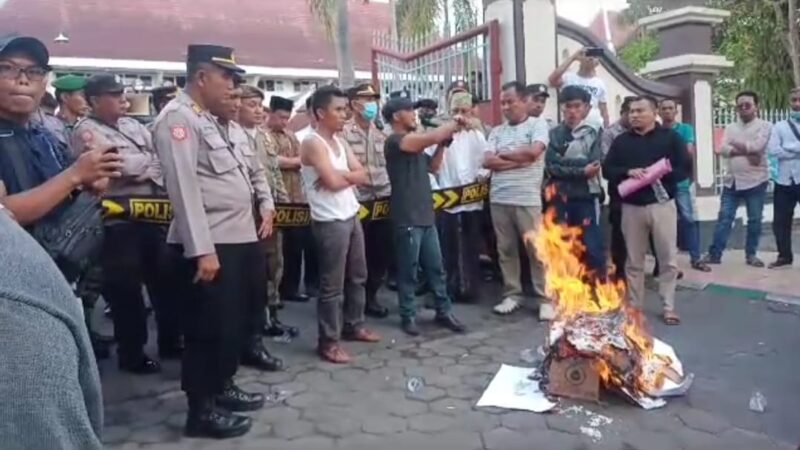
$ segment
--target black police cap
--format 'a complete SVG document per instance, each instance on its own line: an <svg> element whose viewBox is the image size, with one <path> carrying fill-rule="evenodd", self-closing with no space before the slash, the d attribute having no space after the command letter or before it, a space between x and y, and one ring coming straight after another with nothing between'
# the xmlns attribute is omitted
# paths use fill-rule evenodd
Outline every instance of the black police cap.
<svg viewBox="0 0 800 450"><path fill-rule="evenodd" d="M240 74L246 73L244 69L237 65L232 48L222 46L203 44L189 45L187 51L187 64L196 63L209 63L230 71Z"/></svg>
<svg viewBox="0 0 800 450"><path fill-rule="evenodd" d="M404 97L395 97L389 99L383 107L382 110L383 117L386 123L391 124L394 114L401 111L414 111L414 102L408 98Z"/></svg>
<svg viewBox="0 0 800 450"><path fill-rule="evenodd" d="M107 94L118 94L124 92L125 86L119 83L114 75L106 73L91 76L87 80L84 88L84 92L87 98L93 96L97 96Z"/></svg>

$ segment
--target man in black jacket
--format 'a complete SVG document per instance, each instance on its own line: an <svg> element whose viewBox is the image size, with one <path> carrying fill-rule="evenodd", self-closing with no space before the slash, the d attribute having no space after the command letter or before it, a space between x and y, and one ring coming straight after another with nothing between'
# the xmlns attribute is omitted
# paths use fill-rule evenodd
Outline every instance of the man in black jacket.
<svg viewBox="0 0 800 450"><path fill-rule="evenodd" d="M606 260L603 248L602 233L599 224L600 198L602 194L602 189L599 176L603 155L600 143L600 130L598 124L585 120L591 107L591 95L579 86L567 86L558 95L565 121L550 131L550 140L546 155L546 169L548 177L546 195L551 205L555 208L558 220L569 225L583 228L582 240L586 248L584 258L588 266L597 276L604 277L606 270Z"/></svg>
<svg viewBox="0 0 800 450"><path fill-rule="evenodd" d="M644 263L649 244L649 237L652 232L657 258L661 268L660 286L659 290L664 302L664 321L670 325L679 325L679 319L674 310L674 300L677 276L677 214L674 198L678 181L685 176L680 172L686 165L685 160L688 156L685 142L675 131L659 126L656 121L657 102L649 97L639 97L630 104L630 130L615 139L602 166L604 176L609 180L609 184L617 185L628 178L640 179L647 176L646 168L666 157L673 168L671 172L647 186L622 198L622 229L625 239L628 256L626 266L626 275L629 295L632 302L641 307L645 299L644 278Z"/></svg>

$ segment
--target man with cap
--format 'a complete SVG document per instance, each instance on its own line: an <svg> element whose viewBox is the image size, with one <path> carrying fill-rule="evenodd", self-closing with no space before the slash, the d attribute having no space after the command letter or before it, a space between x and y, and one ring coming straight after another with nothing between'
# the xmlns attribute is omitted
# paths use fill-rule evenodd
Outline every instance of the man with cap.
<svg viewBox="0 0 800 450"><path fill-rule="evenodd" d="M84 87L86 83L86 78L82 76L72 75L66 75L56 79L52 84L55 89L55 97L58 103L58 110L55 116L50 116L46 115L42 118L42 122L49 131L54 134L59 141L67 147L71 141L71 133L78 120L87 114L89 108L84 93Z"/></svg>
<svg viewBox="0 0 800 450"><path fill-rule="evenodd" d="M30 120L45 92L49 63L49 54L44 44L35 38L16 35L0 36L0 202L21 226L31 229L52 213L58 214L59 209L77 189L97 189L111 177L118 177L121 166L119 155L108 152L109 148L97 148L85 153L71 164L61 159L62 154L53 151L58 145L53 136ZM4 405L3 428L15 431L10 435L3 435L3 448L68 448L99 449L102 429L102 402L96 364L81 350L81 365L72 367L71 373L80 378L80 387L71 388L72 384L62 382L59 389L43 389L34 378L22 380L4 378L4 382L13 388L3 392ZM55 348L43 341L25 343L36 347L37 373L45 374L53 381L70 361L59 359L67 354L56 350L57 355L52 358L46 352ZM28 329L35 330L52 326L65 327L65 323L54 323L41 314L24 314ZM3 251L17 258L37 257L4 244ZM70 321L78 327L71 330L82 344L86 343L85 331L81 330L79 321ZM22 360L17 364L6 355L3 366L13 365L20 369L27 364ZM24 311L18 307L7 311L4 302L4 317L9 318ZM24 281L44 288L47 276L41 279ZM68 298L61 289L49 290L47 294ZM59 310L57 305L47 303L47 311L51 314ZM59 312L59 318L76 317L71 312L66 315ZM77 355L75 346L64 351ZM29 270L28 275L44 276ZM25 304L31 306L32 302L26 299ZM32 383L30 388L24 383Z"/></svg>
<svg viewBox="0 0 800 450"><path fill-rule="evenodd" d="M310 300L310 295L316 292L318 285L318 271L316 254L310 225L305 226L287 227L282 231L284 264L283 276L279 290L282 299L287 301L306 302ZM290 204L306 204L306 199L300 175L300 144L293 132L287 128L294 105L294 101L278 96L271 96L270 107L271 112L268 122L267 140L270 151L277 154ZM306 291L305 295L300 293L301 273Z"/></svg>
<svg viewBox="0 0 800 450"><path fill-rule="evenodd" d="M240 351L245 346L250 303L264 288L252 274L264 268L264 252L258 240L271 234L274 206L260 166L245 142L231 141L213 115L229 115L235 77L244 72L236 63L231 48L212 45L190 45L187 51L187 86L162 111L153 126L153 137L162 165L166 188L173 207L173 218L167 239L183 257L177 258L183 285L186 290L183 314L185 341L182 370L182 388L187 393L189 408L185 431L187 436L225 438L243 435L251 428L251 419L234 412L256 410L264 405L264 395L244 392L233 383ZM257 229L255 215L256 209L263 219Z"/></svg>
<svg viewBox="0 0 800 450"><path fill-rule="evenodd" d="M476 300L478 284L480 277L480 258L481 226L483 203L473 203L449 208L439 213L437 223L444 261L449 296L456 301L468 302ZM464 117L470 124L454 134L443 156L441 165L435 173L437 184L440 189L450 189L484 180L488 177L489 171L482 168L483 154L486 147L486 139L481 128L473 115L473 95L466 92L457 92L450 96L449 113L451 117ZM426 152L431 156L435 155L436 147L431 145Z"/></svg>
<svg viewBox="0 0 800 450"><path fill-rule="evenodd" d="M265 169L265 174L271 191L275 200L281 203L287 203L289 199L278 163L278 155L274 146L268 146L265 131L261 128L264 112L262 105L264 94L260 89L247 85L242 85L241 104L238 116L238 122L246 133L250 147L255 153L260 162ZM280 285L283 269L282 234L279 229L275 229L271 235L263 241L267 257L267 294L265 300L268 312L267 322L262 332L270 337L285 336L294 337L298 335L299 331L296 327L286 326L278 319L279 310L283 307L278 290Z"/></svg>
<svg viewBox="0 0 800 450"><path fill-rule="evenodd" d="M139 374L148 374L160 371L160 365L145 354L143 349L148 340L146 307L142 294L142 284L146 286L155 312L158 329L158 347L161 358L178 358L181 352L178 313L174 303L178 300L171 268L169 252L166 243L166 228L161 224L110 219L105 222L105 241L102 258L103 280L102 294L111 307L111 312L118 349L119 367L123 371ZM115 148L123 162L121 177L110 182L104 195L111 197L133 197L165 194L160 163L156 154L150 132L138 121L125 115L125 88L110 74L97 74L86 80L84 91L91 107L91 114L77 123L72 134L71 148L78 153L89 147L103 145Z"/></svg>
<svg viewBox="0 0 800 450"><path fill-rule="evenodd" d="M434 121L437 115L438 106L438 102L433 99L426 98L417 100L414 104L414 107L417 112L420 122L424 129L436 128Z"/></svg>
<svg viewBox="0 0 800 450"><path fill-rule="evenodd" d="M152 104L157 114L161 112L165 106L177 96L178 91L178 87L173 85L174 86L163 86L154 88L151 92L152 98Z"/></svg>
<svg viewBox="0 0 800 450"><path fill-rule="evenodd" d="M91 149L73 162L69 156L65 144L61 142L40 123L31 120L45 91L47 75L49 71L49 54L44 44L34 38L15 35L0 36L0 93L4 100L0 100L0 198L8 210L12 212L22 226L32 227L61 206L80 187L96 190L101 188L110 176L116 177L121 164L119 156L109 152L109 147ZM108 349L93 337L92 343L99 357L107 355ZM78 286L82 285L87 274L82 274L78 280ZM90 310L93 303L85 301L85 307Z"/></svg>
<svg viewBox="0 0 800 450"><path fill-rule="evenodd" d="M381 97L368 82L351 88L347 91L349 103L353 116L345 125L341 135L367 172L368 183L357 186L357 197L360 202L372 201L389 197L391 191L384 153L385 134L376 128L375 121L379 111L378 101ZM388 220L367 220L363 225L367 264L369 268L366 284L366 297L365 314L372 317L381 318L388 316L388 310L377 298L377 292L385 280L391 253L387 245L392 235L391 226Z"/></svg>
<svg viewBox="0 0 800 450"><path fill-rule="evenodd" d="M436 229L429 172L436 172L441 165L444 149L443 143L449 140L468 123L462 116L457 116L439 127L427 132L418 132L413 102L406 98L389 99L383 110L385 123L392 128L392 134L386 139L385 150L388 172L392 186L392 193L390 201L390 218L395 234L395 247L399 303L402 329L408 335L415 336L421 334L416 321L415 288L417 283L418 267L422 269L435 298L436 323L455 332L464 332L465 328L451 313L452 305L447 290L440 246ZM437 146L433 156L426 154L425 150L432 146Z"/></svg>
<svg viewBox="0 0 800 450"><path fill-rule="evenodd" d="M530 117L537 118L541 117L544 112L548 100L550 96L548 87L544 84L531 84L526 87L528 94L528 113ZM556 125L551 119L547 118L544 120L546 120L550 129L554 128Z"/></svg>

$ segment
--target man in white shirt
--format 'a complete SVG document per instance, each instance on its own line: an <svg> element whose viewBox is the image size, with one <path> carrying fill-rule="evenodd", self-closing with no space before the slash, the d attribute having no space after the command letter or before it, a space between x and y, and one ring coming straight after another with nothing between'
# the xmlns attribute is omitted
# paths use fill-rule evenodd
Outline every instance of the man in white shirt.
<svg viewBox="0 0 800 450"><path fill-rule="evenodd" d="M479 202L447 209L438 216L440 238L447 277L447 285L450 296L456 300L469 301L474 299L480 274L480 232L483 204ZM474 121L475 128L465 129L454 134L448 149L444 154L442 164L435 175L438 187L442 189L453 188L473 183L481 178L485 179L488 175L488 170L482 168L484 152L486 148L486 140L479 126L480 122ZM453 93L450 100L450 113L452 117L459 116L472 117L472 95L465 92ZM428 150L431 155L435 147Z"/></svg>
<svg viewBox="0 0 800 450"><path fill-rule="evenodd" d="M551 86L560 89L567 86L578 86L589 92L592 98L591 109L588 119L602 122L603 128L608 128L610 124L607 102L607 89L605 83L597 74L596 70L599 65L599 57L586 55L588 49L582 48L555 69L548 79ZM580 62L578 72L567 72L576 60Z"/></svg>
<svg viewBox="0 0 800 450"><path fill-rule="evenodd" d="M493 129L489 137L483 166L493 172L490 189L491 214L497 241L499 260L504 281L504 299L493 310L499 314L509 314L520 308L523 294L520 276L519 242L538 227L541 219L542 199L541 192L544 170L543 154L549 142L549 132L547 124L544 120L529 117L526 86L519 82L509 82L502 87L501 105L507 122ZM540 298L540 319L547 320L553 318L553 308L546 299L543 266L536 256L532 245L526 244L531 263L531 277L536 296Z"/></svg>

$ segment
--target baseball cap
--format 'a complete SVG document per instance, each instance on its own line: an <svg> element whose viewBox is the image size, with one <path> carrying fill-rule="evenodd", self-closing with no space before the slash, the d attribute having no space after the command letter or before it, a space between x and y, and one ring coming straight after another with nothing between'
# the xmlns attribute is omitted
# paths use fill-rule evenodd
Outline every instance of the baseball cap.
<svg viewBox="0 0 800 450"><path fill-rule="evenodd" d="M18 51L23 52L31 56L37 64L46 69L50 70L49 61L49 53L45 45L37 38L26 36L22 36L16 33L12 33L0 37L0 56L13 51Z"/></svg>
<svg viewBox="0 0 800 450"><path fill-rule="evenodd" d="M87 98L93 96L97 96L107 94L118 94L124 92L125 86L119 83L114 75L105 73L91 76L86 82L84 89L84 92Z"/></svg>
<svg viewBox="0 0 800 450"><path fill-rule="evenodd" d="M403 97L390 98L382 109L383 117L386 123L390 124L395 113L402 111L414 111L414 103L411 99Z"/></svg>

